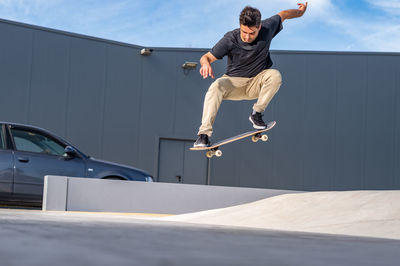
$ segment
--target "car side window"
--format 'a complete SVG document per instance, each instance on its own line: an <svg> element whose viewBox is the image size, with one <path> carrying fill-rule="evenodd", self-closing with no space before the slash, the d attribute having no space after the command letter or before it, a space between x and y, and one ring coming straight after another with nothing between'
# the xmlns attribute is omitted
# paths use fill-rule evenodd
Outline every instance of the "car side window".
<svg viewBox="0 0 400 266"><path fill-rule="evenodd" d="M5 144L4 146L5 141L3 131L1 124L0 125L0 149L5 149Z"/></svg>
<svg viewBox="0 0 400 266"><path fill-rule="evenodd" d="M40 134L36 132L27 130L12 128L11 131L12 135L16 148L16 150L21 151L49 154L50 155L62 156L64 153L64 147L56 141L52 139L47 136Z"/></svg>

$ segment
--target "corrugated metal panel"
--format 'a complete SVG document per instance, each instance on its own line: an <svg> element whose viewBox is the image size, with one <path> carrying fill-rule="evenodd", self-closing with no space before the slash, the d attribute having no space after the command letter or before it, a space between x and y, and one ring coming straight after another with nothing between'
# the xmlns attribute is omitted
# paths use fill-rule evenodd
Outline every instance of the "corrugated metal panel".
<svg viewBox="0 0 400 266"><path fill-rule="evenodd" d="M336 108L335 153L335 176L333 189L355 189L363 187L363 172L364 160L362 154L364 153L365 131L365 111L364 106L366 99L365 91L367 86L367 58L364 56L354 55L342 56L337 56L337 104Z"/></svg>
<svg viewBox="0 0 400 266"><path fill-rule="evenodd" d="M83 39L71 38L71 48L69 76L67 114L67 132L66 137L73 140L82 150L87 152L94 156L101 156L103 121L103 117L106 77L106 45L101 43Z"/></svg>
<svg viewBox="0 0 400 266"><path fill-rule="evenodd" d="M20 122L27 122L30 99L30 87L32 63L32 53L33 31L28 29L0 23L0 31L3 37L0 43L0 86L1 90L0 105L0 119L5 120L5 119Z"/></svg>
<svg viewBox="0 0 400 266"><path fill-rule="evenodd" d="M175 119L174 115L176 94L176 71L177 67L175 54L171 52L161 52L155 51L153 55L143 58L142 65L143 70L142 83L141 108L141 114L139 126L140 136L140 141L138 149L140 156L139 165L146 170L153 170L155 163L155 158L154 153L156 137L162 135L172 135L174 130L174 123Z"/></svg>
<svg viewBox="0 0 400 266"><path fill-rule="evenodd" d="M368 59L366 102L366 123L365 162L365 189L394 187L394 181L393 170L395 166L394 155L395 123L400 121L395 121L396 87L396 69L400 66L396 65L397 59L389 56L370 56Z"/></svg>
<svg viewBox="0 0 400 266"><path fill-rule="evenodd" d="M69 68L70 56L70 44L69 39L65 36L57 35L42 31L34 31L32 73L30 92L30 99L28 115L28 122L32 124L41 125L46 128L53 131L62 132L62 136L65 137L66 128L65 117L68 100Z"/></svg>
<svg viewBox="0 0 400 266"><path fill-rule="evenodd" d="M336 61L335 56L329 55L313 55L307 57L306 64L306 89L305 112L303 127L305 127L304 144L304 150L307 154L304 161L304 187L308 190L327 190L332 187L334 170L335 136L334 137L335 127L336 87Z"/></svg>
<svg viewBox="0 0 400 266"><path fill-rule="evenodd" d="M107 159L126 164L137 165L139 162L139 154L137 151L140 141L139 137L139 124L141 111L142 77L142 59L139 54L139 50L121 46L107 45L107 51L106 88L104 98L103 125L102 150L101 157ZM121 141L115 141L116 138Z"/></svg>
<svg viewBox="0 0 400 266"><path fill-rule="evenodd" d="M394 134L395 138L394 144L395 154L394 163L395 161L394 177L395 181L394 179L395 186L394 184L394 189L400 189L400 135L400 83L400 67L398 67L400 64L400 57L396 57L396 63L395 61L396 69L396 84L395 88L396 98L396 109L395 118L393 123L395 124L395 130Z"/></svg>
<svg viewBox="0 0 400 266"><path fill-rule="evenodd" d="M269 185L273 187L285 187L291 189L300 190L304 188L304 172L305 158L304 153L307 149L305 144L307 137L305 120L307 95L306 92L307 85L306 64L307 56L300 54L279 54L279 60L275 59L275 67L281 71L283 81L280 89L271 103L275 108L275 116L269 120L275 119L278 123L274 130L275 134L275 138L270 140L275 144L274 163L274 172L270 179ZM268 111L266 114L268 118Z"/></svg>

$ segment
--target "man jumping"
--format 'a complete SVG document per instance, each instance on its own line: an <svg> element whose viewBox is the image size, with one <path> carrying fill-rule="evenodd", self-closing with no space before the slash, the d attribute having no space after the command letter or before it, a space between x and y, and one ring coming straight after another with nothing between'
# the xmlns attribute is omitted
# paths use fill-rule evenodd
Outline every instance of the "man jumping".
<svg viewBox="0 0 400 266"><path fill-rule="evenodd" d="M272 40L282 29L282 22L285 20L302 16L306 10L307 6L307 2L304 4L298 4L299 8L282 11L277 14L265 20L261 20L261 14L258 9L248 6L243 9L240 15L240 28L226 33L222 39L207 53L202 56L200 60L201 67L200 73L204 79L210 76L214 78L213 70L210 64L218 59L222 59L225 55L228 56L228 60L226 73L211 84L205 97L203 110L202 123L198 132L198 138L194 144L194 147L205 147L210 145L209 137L212 135L212 127L222 100L249 100L258 99L254 105L251 113L249 119L255 129L264 129L266 126L262 118L264 111L273 97L279 89L282 81L280 72L275 69L271 69L272 63L269 50L270 44Z"/></svg>

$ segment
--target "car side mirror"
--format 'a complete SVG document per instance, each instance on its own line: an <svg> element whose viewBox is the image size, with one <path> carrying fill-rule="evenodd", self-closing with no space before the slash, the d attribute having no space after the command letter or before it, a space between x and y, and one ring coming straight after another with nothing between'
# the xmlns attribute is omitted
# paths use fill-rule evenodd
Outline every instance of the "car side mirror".
<svg viewBox="0 0 400 266"><path fill-rule="evenodd" d="M71 146L66 146L64 150L65 153L67 157L75 157L77 154L76 150Z"/></svg>

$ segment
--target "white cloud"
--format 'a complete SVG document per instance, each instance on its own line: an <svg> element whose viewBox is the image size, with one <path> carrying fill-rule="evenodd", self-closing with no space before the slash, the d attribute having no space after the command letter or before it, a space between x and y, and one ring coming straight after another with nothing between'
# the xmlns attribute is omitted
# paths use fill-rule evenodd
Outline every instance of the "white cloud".
<svg viewBox="0 0 400 266"><path fill-rule="evenodd" d="M63 0L0 0L0 17L11 20L15 20L21 22L31 23L35 23L35 17L45 16L45 14L51 14L51 11Z"/></svg>
<svg viewBox="0 0 400 266"><path fill-rule="evenodd" d="M357 50L376 51L381 51L396 52L400 51L400 31L399 20L397 17L383 16L372 13L366 18L353 17L346 14L336 13L328 19L328 23L337 28L337 30L344 32L356 43L351 47L357 47ZM375 5L374 6L379 7L386 11L388 7L392 7L387 12L400 12L400 1L390 1L374 2L367 0ZM397 8L397 11L394 8Z"/></svg>
<svg viewBox="0 0 400 266"><path fill-rule="evenodd" d="M386 15L391 16L399 16L400 14L400 2L399 0L383 1L375 1L367 0L368 3L374 8L380 9L382 11L386 13Z"/></svg>
<svg viewBox="0 0 400 266"><path fill-rule="evenodd" d="M374 7L377 8L381 9L387 13L392 14L400 14L400 1L398 0L389 0L377 1L367 0L368 3Z"/></svg>
<svg viewBox="0 0 400 266"><path fill-rule="evenodd" d="M399 20L397 17L383 16L379 13L369 12L367 16L357 15L353 10L349 11L338 7L331 1L320 1L315 11L315 3L309 3L309 19L306 15L304 18L307 23L306 27L311 27L311 31L317 28L312 24L317 24L326 31L321 33L319 40L322 46L324 45L328 46L324 39L330 36L338 36L334 42L336 46L342 49L352 51L383 51L400 52L400 31ZM393 14L397 11L400 15L400 0L396 1L379 1L365 0L369 3L382 11Z"/></svg>
<svg viewBox="0 0 400 266"><path fill-rule="evenodd" d="M399 43L400 45L400 25L387 25L381 26L376 28L374 32L368 34L364 37L359 38L365 43L366 47L370 50L380 51L395 52L399 52L400 50Z"/></svg>

